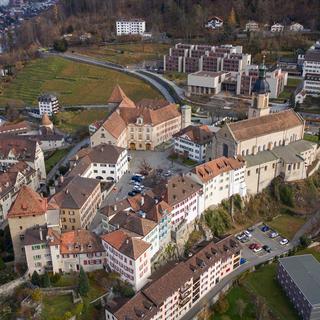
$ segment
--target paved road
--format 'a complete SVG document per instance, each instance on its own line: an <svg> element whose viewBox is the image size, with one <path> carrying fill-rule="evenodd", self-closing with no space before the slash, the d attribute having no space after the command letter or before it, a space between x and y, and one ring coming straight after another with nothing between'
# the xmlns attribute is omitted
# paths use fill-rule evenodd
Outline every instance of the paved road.
<svg viewBox="0 0 320 320"><path fill-rule="evenodd" d="M147 82L157 89L165 98L168 102L174 103L175 101L174 97L172 96L167 88L153 78L149 77L147 74L143 74L139 73L139 70L133 70L122 67L122 66L106 62L90 57L73 53L66 52L68 53L47 53L46 56L54 55L78 62L90 64L106 68L125 73L139 78Z"/></svg>

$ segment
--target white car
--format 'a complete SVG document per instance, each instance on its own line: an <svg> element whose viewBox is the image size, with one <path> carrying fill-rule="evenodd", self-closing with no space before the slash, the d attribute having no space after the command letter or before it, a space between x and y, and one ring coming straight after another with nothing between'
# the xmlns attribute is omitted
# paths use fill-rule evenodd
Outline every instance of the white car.
<svg viewBox="0 0 320 320"><path fill-rule="evenodd" d="M144 189L140 186L136 186L136 184L133 188L134 191L140 191L140 192Z"/></svg>
<svg viewBox="0 0 320 320"><path fill-rule="evenodd" d="M281 246L282 245L285 245L289 243L289 240L284 238L280 241Z"/></svg>
<svg viewBox="0 0 320 320"><path fill-rule="evenodd" d="M273 231L272 231L269 236L270 238L274 238L278 237L279 234L277 232Z"/></svg>
<svg viewBox="0 0 320 320"><path fill-rule="evenodd" d="M252 250L256 253L257 253L261 251L262 249L262 247L261 246L257 246Z"/></svg>
<svg viewBox="0 0 320 320"><path fill-rule="evenodd" d="M246 234L242 233L236 236L236 237L239 241L243 239L245 236L245 235Z"/></svg>
<svg viewBox="0 0 320 320"><path fill-rule="evenodd" d="M249 238L253 237L252 236L252 234L247 230L246 230L242 233L244 234Z"/></svg>

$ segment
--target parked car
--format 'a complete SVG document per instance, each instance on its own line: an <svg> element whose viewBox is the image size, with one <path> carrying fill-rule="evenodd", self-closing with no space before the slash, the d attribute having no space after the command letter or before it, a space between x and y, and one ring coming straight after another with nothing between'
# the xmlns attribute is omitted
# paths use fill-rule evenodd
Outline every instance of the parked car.
<svg viewBox="0 0 320 320"><path fill-rule="evenodd" d="M265 245L262 247L266 252L270 253L271 252L271 248L267 245Z"/></svg>
<svg viewBox="0 0 320 320"><path fill-rule="evenodd" d="M252 236L252 234L247 230L246 229L243 233L249 238L253 237Z"/></svg>
<svg viewBox="0 0 320 320"><path fill-rule="evenodd" d="M140 182L138 183L142 182L142 178L138 176L132 176L131 180L136 182Z"/></svg>
<svg viewBox="0 0 320 320"><path fill-rule="evenodd" d="M172 174L173 173L169 170L167 171L163 174L165 178L166 177L170 177Z"/></svg>
<svg viewBox="0 0 320 320"><path fill-rule="evenodd" d="M262 249L261 245L257 244L253 250L256 254L257 253L261 251Z"/></svg>
<svg viewBox="0 0 320 320"><path fill-rule="evenodd" d="M249 241L250 239L247 237L243 237L240 241L243 243L245 243Z"/></svg>
<svg viewBox="0 0 320 320"><path fill-rule="evenodd" d="M236 238L240 241L244 238L246 237L244 233L242 233L236 236Z"/></svg>
<svg viewBox="0 0 320 320"><path fill-rule="evenodd" d="M269 235L270 238L275 238L279 236L279 235L276 231L272 231Z"/></svg>
<svg viewBox="0 0 320 320"><path fill-rule="evenodd" d="M254 250L258 244L257 243L253 243L249 245L249 249Z"/></svg>
<svg viewBox="0 0 320 320"><path fill-rule="evenodd" d="M270 230L270 229L267 225L263 225L261 228L262 233L263 232L266 232Z"/></svg>
<svg viewBox="0 0 320 320"><path fill-rule="evenodd" d="M247 231L252 232L256 229L252 226L250 227L249 228L248 226Z"/></svg>
<svg viewBox="0 0 320 320"><path fill-rule="evenodd" d="M134 191L130 191L128 194L128 196L134 196L138 193Z"/></svg>
<svg viewBox="0 0 320 320"><path fill-rule="evenodd" d="M280 244L283 245L287 245L289 242L289 240L285 238L283 238L282 240L281 238Z"/></svg>
<svg viewBox="0 0 320 320"><path fill-rule="evenodd" d="M134 173L133 176L134 177L138 177L142 179L144 179L144 176L143 175L138 173Z"/></svg>
<svg viewBox="0 0 320 320"><path fill-rule="evenodd" d="M140 186L135 185L133 188L133 191L140 192L144 189Z"/></svg>

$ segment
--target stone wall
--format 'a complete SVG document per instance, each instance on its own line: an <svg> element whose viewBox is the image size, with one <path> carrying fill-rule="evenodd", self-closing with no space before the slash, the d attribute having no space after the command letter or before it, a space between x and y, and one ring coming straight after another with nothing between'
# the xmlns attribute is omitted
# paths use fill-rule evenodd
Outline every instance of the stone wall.
<svg viewBox="0 0 320 320"><path fill-rule="evenodd" d="M23 276L17 279L13 280L12 281L2 285L1 287L0 285L0 299L1 297L2 296L7 296L13 293L15 289L22 285L23 284L28 281L29 277L28 276L28 272L26 272Z"/></svg>

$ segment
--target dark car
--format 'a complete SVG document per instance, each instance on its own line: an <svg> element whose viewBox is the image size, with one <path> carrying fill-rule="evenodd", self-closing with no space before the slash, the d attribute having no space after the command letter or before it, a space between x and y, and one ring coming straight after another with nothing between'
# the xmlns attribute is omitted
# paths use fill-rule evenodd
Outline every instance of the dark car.
<svg viewBox="0 0 320 320"><path fill-rule="evenodd" d="M128 194L128 196L134 196L138 193L135 191L130 191Z"/></svg>
<svg viewBox="0 0 320 320"><path fill-rule="evenodd" d="M142 182L142 178L139 176L132 176L131 180L134 181L141 183Z"/></svg>
<svg viewBox="0 0 320 320"><path fill-rule="evenodd" d="M270 230L270 229L267 225L263 225L261 228L262 233L263 232L266 232Z"/></svg>
<svg viewBox="0 0 320 320"><path fill-rule="evenodd" d="M270 253L271 251L271 249L268 245L264 245L263 248L266 252Z"/></svg>

